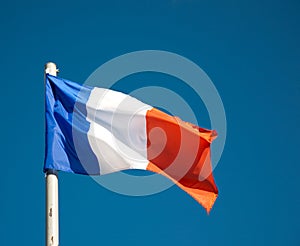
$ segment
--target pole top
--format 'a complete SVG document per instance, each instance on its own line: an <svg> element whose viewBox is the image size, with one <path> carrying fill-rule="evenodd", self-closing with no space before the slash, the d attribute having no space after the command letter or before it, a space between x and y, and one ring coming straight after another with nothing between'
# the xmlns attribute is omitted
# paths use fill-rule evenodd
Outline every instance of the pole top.
<svg viewBox="0 0 300 246"><path fill-rule="evenodd" d="M49 62L45 64L45 74L49 74L55 76L56 76L59 71L57 68L56 64L52 62Z"/></svg>

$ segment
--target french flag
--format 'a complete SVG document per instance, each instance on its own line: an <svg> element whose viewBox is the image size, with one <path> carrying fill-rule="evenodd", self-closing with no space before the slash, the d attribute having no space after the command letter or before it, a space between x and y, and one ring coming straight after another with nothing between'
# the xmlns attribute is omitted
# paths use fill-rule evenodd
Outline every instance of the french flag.
<svg viewBox="0 0 300 246"><path fill-rule="evenodd" d="M113 90L82 85L47 74L46 79L45 98L46 126L46 145L44 167L44 173L48 170L55 170L87 175L103 175L123 170L134 169L147 170L164 175L189 194L209 212L217 197L218 191L212 173L210 153L210 144L217 135L215 131L202 128L183 121L179 118L167 114L128 95Z"/></svg>

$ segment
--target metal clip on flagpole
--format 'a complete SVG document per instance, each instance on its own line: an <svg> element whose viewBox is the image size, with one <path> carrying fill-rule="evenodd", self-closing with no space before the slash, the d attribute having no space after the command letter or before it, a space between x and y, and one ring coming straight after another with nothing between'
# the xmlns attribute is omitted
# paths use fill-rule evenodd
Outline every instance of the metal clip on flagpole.
<svg viewBox="0 0 300 246"><path fill-rule="evenodd" d="M59 246L59 226L58 207L59 209L58 202L58 172L55 170L47 170L46 175L46 246ZM48 74L55 76L57 76L58 70L55 63L49 62L45 66L45 75Z"/></svg>

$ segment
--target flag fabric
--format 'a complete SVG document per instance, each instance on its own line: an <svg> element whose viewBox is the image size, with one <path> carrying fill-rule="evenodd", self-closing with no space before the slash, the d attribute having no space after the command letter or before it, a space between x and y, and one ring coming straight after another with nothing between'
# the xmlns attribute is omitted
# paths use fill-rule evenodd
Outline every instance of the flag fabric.
<svg viewBox="0 0 300 246"><path fill-rule="evenodd" d="M217 197L218 191L212 173L210 154L210 144L217 135L215 131L202 128L183 121L179 118L167 114L128 95L113 90L82 85L47 74L46 79L45 99L46 107L46 144L44 168L45 172L50 169L88 175L101 175L128 169L137 169L146 170L161 174L169 178L197 201L209 212Z"/></svg>

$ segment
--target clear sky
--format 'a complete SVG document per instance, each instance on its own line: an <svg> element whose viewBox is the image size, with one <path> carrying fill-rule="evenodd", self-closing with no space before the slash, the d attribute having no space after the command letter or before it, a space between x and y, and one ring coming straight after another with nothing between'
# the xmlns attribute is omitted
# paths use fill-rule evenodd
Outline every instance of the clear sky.
<svg viewBox="0 0 300 246"><path fill-rule="evenodd" d="M210 215L190 197L175 186L159 194L145 197L130 197L113 193L100 186L89 177L60 173L60 245L300 245L299 231L300 207L299 189L300 89L300 14L300 5L298 1L257 1L195 1L191 0L155 1L80 1L6 1L1 4L0 15L1 44L0 48L2 132L1 136L0 223L0 245L44 245L44 212L45 202L44 175L42 171L44 154L44 100L43 65L50 60L55 61L61 69L60 76L81 83L99 66L110 59L132 51L150 49L165 50L185 56L200 66L210 76L218 90L223 101L227 117L227 141L223 155L214 173L219 190L219 196ZM203 126L207 127L207 113L203 110ZM141 83L150 82L148 76L142 76ZM134 75L129 82L136 83ZM126 82L122 87L126 92Z"/></svg>

